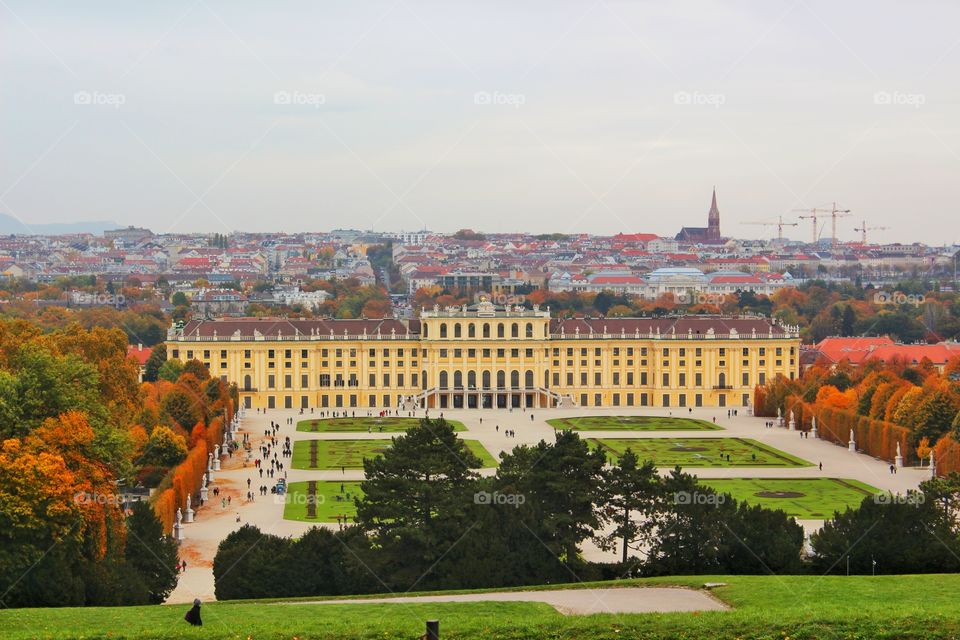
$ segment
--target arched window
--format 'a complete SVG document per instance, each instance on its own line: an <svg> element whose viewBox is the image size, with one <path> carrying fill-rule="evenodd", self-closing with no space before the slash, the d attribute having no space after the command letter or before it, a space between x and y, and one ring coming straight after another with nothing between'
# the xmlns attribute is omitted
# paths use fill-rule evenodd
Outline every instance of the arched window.
<svg viewBox="0 0 960 640"><path fill-rule="evenodd" d="M502 323L498 323L497 332L497 337L502 339L505 335L504 330L504 324Z"/></svg>
<svg viewBox="0 0 960 640"><path fill-rule="evenodd" d="M725 373L721 372L719 375L719 385L721 388L726 386L726 382Z"/></svg>
<svg viewBox="0 0 960 640"><path fill-rule="evenodd" d="M491 376L489 371L484 371L482 374L482 381L484 389L489 389L490 387Z"/></svg>
<svg viewBox="0 0 960 640"><path fill-rule="evenodd" d="M463 386L462 372L458 370L454 372L454 387L460 390Z"/></svg>
<svg viewBox="0 0 960 640"><path fill-rule="evenodd" d="M515 338L519 337L519 326L516 322L511 325L511 337Z"/></svg>
<svg viewBox="0 0 960 640"><path fill-rule="evenodd" d="M244 390L251 390L252 388L251 376L249 375L245 375L244 378Z"/></svg>
<svg viewBox="0 0 960 640"><path fill-rule="evenodd" d="M471 370L468 374L468 388L472 389L476 389L476 372Z"/></svg>
<svg viewBox="0 0 960 640"><path fill-rule="evenodd" d="M439 385L441 389L446 389L448 386L448 375L446 371L441 371L439 378Z"/></svg>
<svg viewBox="0 0 960 640"><path fill-rule="evenodd" d="M462 337L461 323L455 323L454 326L454 338L458 338Z"/></svg>
<svg viewBox="0 0 960 640"><path fill-rule="evenodd" d="M511 388L519 388L520 384L519 383L520 378L519 371L515 370L511 372Z"/></svg>
<svg viewBox="0 0 960 640"><path fill-rule="evenodd" d="M440 326L440 338L446 338L447 336L447 327L446 323L441 323Z"/></svg>
<svg viewBox="0 0 960 640"><path fill-rule="evenodd" d="M534 372L531 370L527 370L525 374L525 388L532 388L535 386L534 377Z"/></svg>
<svg viewBox="0 0 960 640"><path fill-rule="evenodd" d="M497 372L497 387L501 389L506 388L505 375L505 371L501 370Z"/></svg>
<svg viewBox="0 0 960 640"><path fill-rule="evenodd" d="M482 333L482 337L485 338L489 338L490 336L490 327L489 323L485 323L483 324Z"/></svg>
<svg viewBox="0 0 960 640"><path fill-rule="evenodd" d="M471 338L475 338L476 336L476 329L475 324L471 323L468 326L468 337Z"/></svg>
<svg viewBox="0 0 960 640"><path fill-rule="evenodd" d="M526 337L529 338L533 338L533 324L531 323L527 323L526 326Z"/></svg>
<svg viewBox="0 0 960 640"><path fill-rule="evenodd" d="M424 338L428 337L428 324L423 322L422 326L423 334L422 334Z"/></svg>

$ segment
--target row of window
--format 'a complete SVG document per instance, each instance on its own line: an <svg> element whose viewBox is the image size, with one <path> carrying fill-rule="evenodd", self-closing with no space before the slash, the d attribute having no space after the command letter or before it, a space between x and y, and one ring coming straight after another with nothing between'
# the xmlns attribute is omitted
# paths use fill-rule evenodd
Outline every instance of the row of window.
<svg viewBox="0 0 960 640"><path fill-rule="evenodd" d="M452 338L463 338L463 323L457 322L452 324ZM438 324L439 339L451 337L448 333L448 325L445 321ZM510 323L510 338L520 338L521 327L519 323ZM528 321L523 328L524 338L534 338L534 324ZM485 321L481 326L481 338L491 338L491 323ZM506 323L501 322L496 324L496 338L506 338ZM476 338L476 323L466 323L466 338ZM424 338L429 337L429 323L424 323L422 329ZM543 337L547 337L548 327L544 322Z"/></svg>

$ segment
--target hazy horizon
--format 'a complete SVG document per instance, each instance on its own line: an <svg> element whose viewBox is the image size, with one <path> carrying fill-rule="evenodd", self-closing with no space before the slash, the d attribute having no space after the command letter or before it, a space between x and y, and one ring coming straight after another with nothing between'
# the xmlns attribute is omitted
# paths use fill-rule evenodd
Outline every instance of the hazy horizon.
<svg viewBox="0 0 960 640"><path fill-rule="evenodd" d="M959 5L942 2L907 4L884 2L657 3L612 1L457 4L403 0L343 5L226 3L200 0L152 5L106 2L90 5L2 0L0 51L0 210L29 225L97 220L149 227L156 232L296 231L333 229L518 231L605 234L647 232L671 237L683 226L705 226L712 188L716 185L723 234L736 237L773 237L777 230L742 223L797 218L796 209L837 205L853 213L839 223L839 238L852 241L865 218L871 241L940 244L958 242L954 183L960 164L960 130L955 123L960 65ZM792 239L810 239L809 219L784 231ZM831 234L825 217L820 235Z"/></svg>

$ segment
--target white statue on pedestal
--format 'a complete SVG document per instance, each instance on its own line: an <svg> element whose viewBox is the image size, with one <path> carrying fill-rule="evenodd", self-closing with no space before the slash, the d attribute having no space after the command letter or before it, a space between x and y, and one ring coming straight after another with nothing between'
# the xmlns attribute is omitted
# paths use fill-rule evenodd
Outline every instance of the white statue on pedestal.
<svg viewBox="0 0 960 640"><path fill-rule="evenodd" d="M183 541L184 537L183 533L182 516L183 518L180 508L178 508L176 514L176 520L173 526L173 537L178 543Z"/></svg>
<svg viewBox="0 0 960 640"><path fill-rule="evenodd" d="M852 429L850 429L849 441L848 446L848 451L856 453L856 444L855 437L854 433Z"/></svg>
<svg viewBox="0 0 960 640"><path fill-rule="evenodd" d="M811 418L811 420L812 425L811 434L813 438L817 438L818 436L817 421L815 416Z"/></svg>
<svg viewBox="0 0 960 640"><path fill-rule="evenodd" d="M898 441L896 450L895 463L894 463L896 468L903 468L903 458L901 450L901 446Z"/></svg>
<svg viewBox="0 0 960 640"><path fill-rule="evenodd" d="M220 471L220 449L219 445L215 445L214 449L213 460L213 467L214 471Z"/></svg>
<svg viewBox="0 0 960 640"><path fill-rule="evenodd" d="M187 494L186 501L186 510L184 520L185 523L192 523L194 520L194 511L191 506L192 500L191 496Z"/></svg>
<svg viewBox="0 0 960 640"><path fill-rule="evenodd" d="M790 431L795 431L796 429L796 423L794 413L792 409L789 414L789 419L788 426Z"/></svg>

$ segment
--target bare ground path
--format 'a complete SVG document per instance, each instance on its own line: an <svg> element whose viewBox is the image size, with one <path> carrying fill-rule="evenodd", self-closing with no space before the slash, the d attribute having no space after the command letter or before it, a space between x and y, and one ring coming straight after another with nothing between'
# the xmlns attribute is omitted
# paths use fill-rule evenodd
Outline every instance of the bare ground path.
<svg viewBox="0 0 960 640"><path fill-rule="evenodd" d="M347 604L398 603L462 602L541 602L551 605L563 614L570 615L683 612L725 610L727 606L706 592L683 588L655 587L626 587L624 588L583 589L501 592L424 596L405 596L382 598L369 598L350 600L322 600L282 604Z"/></svg>

